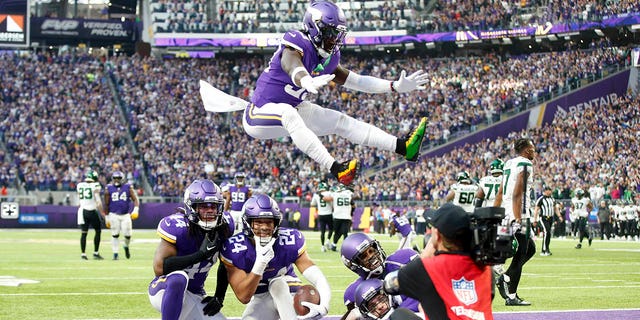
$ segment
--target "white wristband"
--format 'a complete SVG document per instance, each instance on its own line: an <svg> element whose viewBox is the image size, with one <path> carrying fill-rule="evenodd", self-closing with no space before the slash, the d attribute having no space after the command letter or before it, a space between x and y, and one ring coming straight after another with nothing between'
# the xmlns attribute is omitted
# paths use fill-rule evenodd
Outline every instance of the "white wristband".
<svg viewBox="0 0 640 320"><path fill-rule="evenodd" d="M323 305L328 311L329 307L329 303L331 299L331 290L328 282L326 278L321 271L316 265L312 265L306 269L303 273L303 275L309 282L315 286L319 293L320 297L320 305Z"/></svg>
<svg viewBox="0 0 640 320"><path fill-rule="evenodd" d="M385 93L394 92L393 81L386 80L378 78L371 76L364 76L350 71L347 77L343 86L350 89L362 92L371 93Z"/></svg>
<svg viewBox="0 0 640 320"><path fill-rule="evenodd" d="M252 268L251 273L253 273L257 275L262 276L268 264L268 262L264 263L266 262L257 259L254 263L253 267Z"/></svg>
<svg viewBox="0 0 640 320"><path fill-rule="evenodd" d="M297 86L299 84L296 84L295 75L296 77L297 73L302 72L306 73L306 75L309 75L308 72L305 67L300 66L300 67L293 68L295 69L291 72L291 77L293 84Z"/></svg>

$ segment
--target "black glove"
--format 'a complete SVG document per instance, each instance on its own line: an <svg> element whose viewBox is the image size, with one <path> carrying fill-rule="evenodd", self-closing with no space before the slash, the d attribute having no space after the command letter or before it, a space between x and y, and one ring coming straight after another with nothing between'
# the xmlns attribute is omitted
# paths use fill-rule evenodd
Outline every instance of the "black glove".
<svg viewBox="0 0 640 320"><path fill-rule="evenodd" d="M204 238L199 250L203 253L206 259L207 259L211 258L214 254L218 252L220 247L220 243L217 231L216 233L207 233Z"/></svg>
<svg viewBox="0 0 640 320"><path fill-rule="evenodd" d="M223 306L223 300L215 296L206 296L202 301L203 304L206 304L203 309L204 314L207 316L213 316L218 313L219 313L221 309Z"/></svg>

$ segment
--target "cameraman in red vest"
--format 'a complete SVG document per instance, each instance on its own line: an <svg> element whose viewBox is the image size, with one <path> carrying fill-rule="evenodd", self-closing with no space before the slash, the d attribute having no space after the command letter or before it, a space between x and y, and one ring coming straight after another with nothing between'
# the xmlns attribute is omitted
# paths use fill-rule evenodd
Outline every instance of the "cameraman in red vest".
<svg viewBox="0 0 640 320"><path fill-rule="evenodd" d="M396 277L391 273L385 277L385 291L390 292L395 291L415 299L419 301L426 319L434 320L449 319L477 319L492 320L492 291L491 268L486 265L476 263L471 256L471 244L470 215L461 208L461 207L448 203L436 210L431 221L432 229L432 235L420 258L414 260L397 271ZM402 310L398 309L390 319L407 319L407 313Z"/></svg>

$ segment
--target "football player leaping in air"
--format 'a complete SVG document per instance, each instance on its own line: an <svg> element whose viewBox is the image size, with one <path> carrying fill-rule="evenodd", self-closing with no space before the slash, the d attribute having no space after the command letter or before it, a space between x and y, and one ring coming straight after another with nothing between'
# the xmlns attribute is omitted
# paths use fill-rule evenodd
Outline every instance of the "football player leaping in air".
<svg viewBox="0 0 640 320"><path fill-rule="evenodd" d="M305 100L308 93L317 94L319 89L331 81L353 90L369 93L404 93L423 88L428 79L427 75L421 70L407 76L403 70L398 80L393 81L357 74L341 66L339 49L347 32L347 22L343 11L331 1L314 1L307 9L303 19L304 31L291 30L285 33L277 50L272 57L268 67L259 77L251 102L244 111L243 126L246 132L251 136L258 139L271 139L289 136L297 147L331 173L343 184L350 185L357 176L360 165L358 158L339 162L330 154L317 136L336 134L356 144L374 147L395 152L405 157L409 161L417 161L426 126L426 118L421 118L407 139L395 137L374 126L355 119L338 111L325 108Z"/></svg>

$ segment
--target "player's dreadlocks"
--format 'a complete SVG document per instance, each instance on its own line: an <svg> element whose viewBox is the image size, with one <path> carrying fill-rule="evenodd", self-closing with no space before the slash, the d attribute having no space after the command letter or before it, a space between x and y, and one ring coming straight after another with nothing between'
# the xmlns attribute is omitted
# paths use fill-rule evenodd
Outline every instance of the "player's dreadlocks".
<svg viewBox="0 0 640 320"><path fill-rule="evenodd" d="M521 138L517 140L516 141L514 144L515 151L519 154L520 153L527 147L529 146L529 143L532 143L530 139L528 138Z"/></svg>

